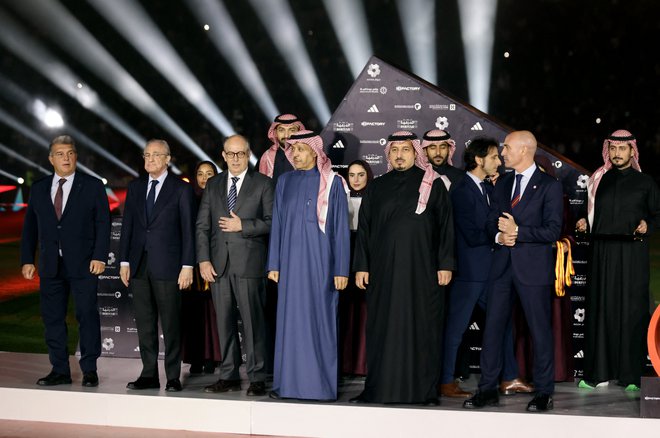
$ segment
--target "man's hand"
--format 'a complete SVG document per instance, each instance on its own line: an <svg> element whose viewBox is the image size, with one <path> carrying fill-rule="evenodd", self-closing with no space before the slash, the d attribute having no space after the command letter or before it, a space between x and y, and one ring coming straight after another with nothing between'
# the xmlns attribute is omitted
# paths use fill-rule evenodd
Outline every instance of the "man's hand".
<svg viewBox="0 0 660 438"><path fill-rule="evenodd" d="M334 280L335 289L339 291L339 290L343 290L347 287L348 283L348 277L340 276L336 276L335 275Z"/></svg>
<svg viewBox="0 0 660 438"><path fill-rule="evenodd" d="M452 278L452 271L444 270L439 270L438 272L437 270L438 284L441 286L445 286L449 284Z"/></svg>
<svg viewBox="0 0 660 438"><path fill-rule="evenodd" d="M512 215L504 211L498 220L498 228L500 232L508 234L517 235L517 225Z"/></svg>
<svg viewBox="0 0 660 438"><path fill-rule="evenodd" d="M359 271L357 272L356 273L356 286L361 289L366 289L366 288L369 283L369 272Z"/></svg>
<svg viewBox="0 0 660 438"><path fill-rule="evenodd" d="M494 186L496 182L500 175L499 172L496 172L492 175L488 175L489 179Z"/></svg>
<svg viewBox="0 0 660 438"><path fill-rule="evenodd" d="M123 284L127 287L128 287L130 279L130 266L120 266L120 277Z"/></svg>
<svg viewBox="0 0 660 438"><path fill-rule="evenodd" d="M32 280L36 271L36 268L34 264L24 264L22 267L21 271L24 278L28 280Z"/></svg>
<svg viewBox="0 0 660 438"><path fill-rule="evenodd" d="M642 219L637 227L634 232L634 233L641 234L646 234L647 230L648 232L647 223L645 222L646 221Z"/></svg>
<svg viewBox="0 0 660 438"><path fill-rule="evenodd" d="M103 273L105 269L105 263L102 262L97 260L91 260L89 269L91 274L95 275L99 275Z"/></svg>
<svg viewBox="0 0 660 438"><path fill-rule="evenodd" d="M180 290L186 289L192 285L193 279L193 267L182 267L178 279L178 285Z"/></svg>
<svg viewBox="0 0 660 438"><path fill-rule="evenodd" d="M276 283L280 282L279 281L279 271L269 271L268 274L268 278Z"/></svg>
<svg viewBox="0 0 660 438"><path fill-rule="evenodd" d="M230 214L231 217L221 217L218 222L220 229L225 232L238 232L242 231L242 225L240 217L236 215L232 210Z"/></svg>
<svg viewBox="0 0 660 438"><path fill-rule="evenodd" d="M500 232L498 235L498 243L502 244L502 245L511 247L515 245L516 241L516 235L504 233Z"/></svg>
<svg viewBox="0 0 660 438"><path fill-rule="evenodd" d="M215 283L215 277L218 275L214 269L212 263L208 261L204 261L199 263L200 273L202 278L206 281L210 283Z"/></svg>
<svg viewBox="0 0 660 438"><path fill-rule="evenodd" d="M587 228L587 221L585 218L581 218L576 222L576 226L575 227L577 232L586 232Z"/></svg>

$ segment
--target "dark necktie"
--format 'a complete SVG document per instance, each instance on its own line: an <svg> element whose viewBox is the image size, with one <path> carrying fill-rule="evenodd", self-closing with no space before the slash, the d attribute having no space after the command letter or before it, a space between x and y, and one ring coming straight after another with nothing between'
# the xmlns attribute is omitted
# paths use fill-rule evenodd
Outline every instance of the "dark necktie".
<svg viewBox="0 0 660 438"><path fill-rule="evenodd" d="M152 180L150 189L147 197L145 206L146 210L147 221L150 221L153 210L155 204L156 192L156 186L159 181L157 180Z"/></svg>
<svg viewBox="0 0 660 438"><path fill-rule="evenodd" d="M511 201L511 208L513 208L520 202L521 196L521 180L523 175L522 174L519 174L515 175L516 180L515 183L515 187Z"/></svg>
<svg viewBox="0 0 660 438"><path fill-rule="evenodd" d="M482 181L480 184L482 192L482 195L487 205L489 205L489 202L487 188L486 183Z"/></svg>
<svg viewBox="0 0 660 438"><path fill-rule="evenodd" d="M58 182L58 187L55 195L54 202L54 206L56 214L58 221L61 219L63 207L63 185L67 180L64 178L60 178Z"/></svg>
<svg viewBox="0 0 660 438"><path fill-rule="evenodd" d="M227 202L227 207L229 212L233 211L234 210L237 198L237 188L236 184L239 179L239 177L231 177L232 181L232 184L229 191Z"/></svg>

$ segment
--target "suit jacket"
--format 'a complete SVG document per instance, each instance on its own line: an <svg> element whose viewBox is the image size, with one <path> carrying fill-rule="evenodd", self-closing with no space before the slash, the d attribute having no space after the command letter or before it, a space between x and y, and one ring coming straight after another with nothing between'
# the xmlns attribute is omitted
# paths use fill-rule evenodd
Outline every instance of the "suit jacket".
<svg viewBox="0 0 660 438"><path fill-rule="evenodd" d="M199 262L210 260L219 277L231 273L243 277L257 278L266 276L266 262L268 235L271 227L274 192L272 179L248 169L238 195L234 211L241 219L242 232L223 232L218 225L219 217L230 217L227 207L227 197L229 172L224 172L208 181L201 201L196 225L197 257ZM226 270L228 260L230 269Z"/></svg>
<svg viewBox="0 0 660 438"><path fill-rule="evenodd" d="M563 213L563 199L561 183L537 168L526 187L521 200L512 211L510 204L515 172L509 172L497 181L491 199L491 210L486 224L490 240L495 243L495 237L498 231L498 219L504 211L511 213L519 227L516 244L511 248L494 243L494 256L491 269L491 278L499 278L507 267L510 259L514 275L524 285L534 286L551 285L555 279L552 246L560 237Z"/></svg>
<svg viewBox="0 0 660 438"><path fill-rule="evenodd" d="M126 198L120 244L120 261L129 261L132 278L135 274L145 251L148 253L148 268L151 275L157 280L176 281L183 265L195 266L194 228L195 220L195 204L193 190L191 186L170 173L166 178L156 200L152 214L151 221L147 222L145 205L147 193L148 175L129 182Z"/></svg>
<svg viewBox="0 0 660 438"><path fill-rule="evenodd" d="M456 280L471 281L487 281L491 262L493 242L486 231L486 223L490 209L479 188L466 173L461 180L452 185L450 196L452 202L456 241L457 271Z"/></svg>
<svg viewBox="0 0 660 438"><path fill-rule="evenodd" d="M60 220L57 219L51 195L51 187L54 175L41 178L32 185L30 198L25 216L21 244L21 264L34 264L37 242L39 249L39 276L50 278L57 276L59 249L61 248L68 275L77 278L94 277L89 271L90 260L107 261L110 237L110 216L108 199L102 182L96 178L76 171L71 190Z"/></svg>

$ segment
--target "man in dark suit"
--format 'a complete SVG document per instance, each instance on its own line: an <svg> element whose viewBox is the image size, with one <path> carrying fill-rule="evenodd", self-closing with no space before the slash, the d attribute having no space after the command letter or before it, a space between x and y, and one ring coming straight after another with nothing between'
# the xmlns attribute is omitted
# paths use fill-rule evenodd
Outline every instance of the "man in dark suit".
<svg viewBox="0 0 660 438"><path fill-rule="evenodd" d="M222 351L222 360L219 380L214 384L206 387L204 391L214 393L241 390L239 368L242 363L237 323L239 317L238 306L245 336L243 342L247 359L247 373L250 381L247 396L265 396L266 360L266 324L264 314L265 298L267 239L271 226L274 191L271 179L248 168L250 153L249 144L243 136L234 135L226 139L222 154L228 166L228 171L210 180L207 185L200 205L197 223L197 257L199 261L201 276L210 283L216 310L219 341Z"/></svg>
<svg viewBox="0 0 660 438"><path fill-rule="evenodd" d="M479 408L489 405L497 405L499 401L497 387L503 361L502 344L508 322L511 318L514 290L519 298L532 336L534 349L533 368L535 395L527 407L527 411L545 411L553 408L554 376L554 362L551 320L551 288L554 281L554 266L552 245L560 236L563 204L561 183L538 168L534 161L537 143L532 133L527 131L517 131L509 134L504 143L502 153L506 167L514 170L501 178L495 186L491 199L491 208L487 222L487 230L495 249L489 277L490 284L487 299L486 323L481 354L481 378L478 392L464 403L464 408Z"/></svg>
<svg viewBox="0 0 660 438"><path fill-rule="evenodd" d="M50 145L49 160L54 169L54 174L43 178L33 184L22 231L21 252L22 275L31 281L35 273L35 250L39 244L39 264L41 312L45 328L45 337L52 369L51 373L37 381L37 385L48 386L71 383L67 337L66 317L69 294L73 295L79 329L81 357L79 363L83 373L82 386L93 387L98 385L96 362L101 353L100 320L97 305L97 276L104 271L108 253L110 230L109 206L103 185L98 179L76 171L77 155L74 140L67 134L55 138Z"/></svg>
<svg viewBox="0 0 660 438"><path fill-rule="evenodd" d="M195 217L193 193L192 187L166 171L171 158L169 145L163 140L150 140L144 150L146 177L136 179L129 184L126 199L120 245L121 279L126 286L130 285L133 298L134 314L138 332L139 346L143 367L139 379L128 383L127 388L139 390L160 387L157 362L159 350L158 333L159 316L165 345L165 368L167 380L166 391L180 391L182 387L180 381L180 320L181 298L178 289L185 289L192 284L195 259L194 236Z"/></svg>

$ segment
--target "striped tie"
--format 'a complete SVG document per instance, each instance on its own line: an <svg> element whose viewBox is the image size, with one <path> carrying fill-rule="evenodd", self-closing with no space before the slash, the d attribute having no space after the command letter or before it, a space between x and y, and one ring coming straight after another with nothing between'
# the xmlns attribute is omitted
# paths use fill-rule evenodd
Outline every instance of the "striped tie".
<svg viewBox="0 0 660 438"><path fill-rule="evenodd" d="M67 181L65 178L61 178L58 182L58 186L54 200L54 206L56 214L57 219L60 220L62 215L63 205L63 184Z"/></svg>
<svg viewBox="0 0 660 438"><path fill-rule="evenodd" d="M523 175L522 174L519 174L515 175L516 180L515 183L515 187L511 201L511 208L513 208L520 202L521 196L521 180Z"/></svg>
<svg viewBox="0 0 660 438"><path fill-rule="evenodd" d="M237 188L236 184L239 179L239 177L231 177L232 181L232 184L229 191L227 203L228 211L231 212L234 210L237 198Z"/></svg>

